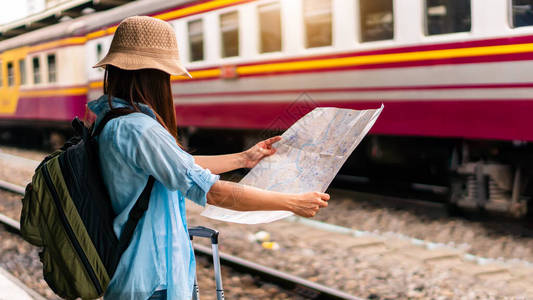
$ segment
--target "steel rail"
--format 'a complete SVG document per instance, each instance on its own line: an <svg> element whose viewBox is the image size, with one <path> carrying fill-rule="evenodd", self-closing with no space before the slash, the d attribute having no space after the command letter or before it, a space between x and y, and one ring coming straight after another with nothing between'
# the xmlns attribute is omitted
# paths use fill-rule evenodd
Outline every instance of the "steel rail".
<svg viewBox="0 0 533 300"><path fill-rule="evenodd" d="M220 252L220 259L222 264L239 271L259 277L267 282L273 283L299 295L309 299L337 299L358 300L362 299L338 290L283 272L234 256ZM0 213L0 223L10 230L20 235L20 223ZM0 189L19 194L24 195L24 188L20 186L0 180ZM212 249L201 245L194 245L195 254L205 256L212 257Z"/></svg>
<svg viewBox="0 0 533 300"><path fill-rule="evenodd" d="M21 195L24 195L25 193L25 188L21 186L8 182L1 180L0 181L0 189L1 189L14 193Z"/></svg>

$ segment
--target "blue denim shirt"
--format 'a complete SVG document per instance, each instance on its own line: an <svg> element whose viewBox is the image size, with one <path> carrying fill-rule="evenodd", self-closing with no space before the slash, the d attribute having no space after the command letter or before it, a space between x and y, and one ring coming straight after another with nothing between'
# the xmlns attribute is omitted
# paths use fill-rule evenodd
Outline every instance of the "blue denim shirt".
<svg viewBox="0 0 533 300"><path fill-rule="evenodd" d="M134 113L111 120L105 127L98 138L100 161L103 178L110 196L113 208L117 216L114 222L114 231L119 237L133 205L145 186L150 174L156 179L151 195L148 209L137 225L131 243L121 258L115 273L105 293L104 299L148 299L156 290L167 289L167 299L190 299L194 282L195 262L193 250L187 231L185 203L185 197L202 206L206 204L206 194L219 177L195 164L193 157L177 146L174 137L158 123L153 112L147 105L139 104L142 113ZM98 99L88 103L88 108L96 114L98 123L109 109L106 94ZM128 106L126 101L113 97L113 108Z"/></svg>

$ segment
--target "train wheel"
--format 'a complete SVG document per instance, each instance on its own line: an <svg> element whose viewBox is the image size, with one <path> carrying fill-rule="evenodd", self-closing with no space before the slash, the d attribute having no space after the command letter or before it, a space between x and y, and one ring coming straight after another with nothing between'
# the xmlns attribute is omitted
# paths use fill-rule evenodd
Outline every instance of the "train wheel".
<svg viewBox="0 0 533 300"><path fill-rule="evenodd" d="M458 204L464 196L465 192L465 183L463 179L456 177L454 178L452 177L450 184L449 198L447 204L447 211L450 216L456 216L460 215L460 210Z"/></svg>

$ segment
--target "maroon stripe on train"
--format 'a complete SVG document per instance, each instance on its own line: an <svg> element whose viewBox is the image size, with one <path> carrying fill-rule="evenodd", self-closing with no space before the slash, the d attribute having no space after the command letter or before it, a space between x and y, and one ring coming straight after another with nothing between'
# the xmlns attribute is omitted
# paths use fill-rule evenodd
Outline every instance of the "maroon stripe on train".
<svg viewBox="0 0 533 300"><path fill-rule="evenodd" d="M375 134L447 137L533 141L533 119L530 114L533 109L533 99L521 100L472 100L468 99L458 100L448 100L384 101L385 109L371 132ZM176 109L179 126L195 126L217 128L251 128L255 129L276 128L286 128L311 109L314 105L358 109L377 108L382 103L371 100L365 101L349 101L343 100L326 102L300 101L292 103L286 102L261 102L185 104L177 104Z"/></svg>
<svg viewBox="0 0 533 300"><path fill-rule="evenodd" d="M73 118L77 116L81 118L85 116L87 99L87 95L80 95L76 96L62 96L40 97L34 97L20 98L17 105L17 109L15 115L0 115L0 119L28 119L42 121L66 121L70 122Z"/></svg>
<svg viewBox="0 0 533 300"><path fill-rule="evenodd" d="M485 139L533 141L533 119L530 112L533 111L533 99L516 100L506 99L484 100L463 99L437 100L426 99L408 101L404 100L384 101L385 108L380 118L372 130L374 134L475 138ZM286 128L316 105L360 109L379 107L381 103L374 100L339 101L315 102L310 99L304 101L290 102L263 102L180 104L176 106L179 126L194 126L220 128L251 128L255 129L276 128ZM21 98L18 103L16 115L10 116L0 115L0 119L45 120L70 122L75 116L83 117L85 113L86 96L57 96L55 97Z"/></svg>
<svg viewBox="0 0 533 300"><path fill-rule="evenodd" d="M242 91L217 92L172 94L176 98L191 97L215 97L234 96L257 95L287 94L314 93L334 93L357 92L399 91L434 90L465 89L498 89L521 88L533 88L533 82L527 82L523 83L488 83L470 84L448 85L431 85L409 86L387 86L365 87L354 87L332 88L308 89L266 90Z"/></svg>
<svg viewBox="0 0 533 300"><path fill-rule="evenodd" d="M238 76L244 78L251 77L288 75L306 73L324 73L338 71L366 70L381 69L405 68L412 67L419 67L441 65L466 64L483 63L489 63L517 61L533 60L533 52L529 52L527 53L523 53L485 56L467 57L456 58L438 59L418 61L400 62L350 66L299 70L285 70L270 72L251 74L242 74ZM202 80L210 80L219 79L219 77L211 77L197 79L193 78L188 80L173 80L172 83L187 83L196 82ZM188 71L195 71L192 69Z"/></svg>

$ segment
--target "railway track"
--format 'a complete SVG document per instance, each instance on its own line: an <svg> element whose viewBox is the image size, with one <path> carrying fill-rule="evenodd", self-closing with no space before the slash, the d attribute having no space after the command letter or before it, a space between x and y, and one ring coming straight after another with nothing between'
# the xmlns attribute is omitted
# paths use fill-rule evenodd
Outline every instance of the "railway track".
<svg viewBox="0 0 533 300"><path fill-rule="evenodd" d="M231 255L223 253L220 253L221 264L246 274L259 277L264 281L273 283L293 293L309 299L336 299L361 300L359 298L341 291L295 276ZM20 235L20 226L18 222L0 213L0 223L16 234ZM23 187L0 180L0 189L19 194L24 196L24 189ZM194 244L195 254L212 258L212 250L208 247L202 245Z"/></svg>

